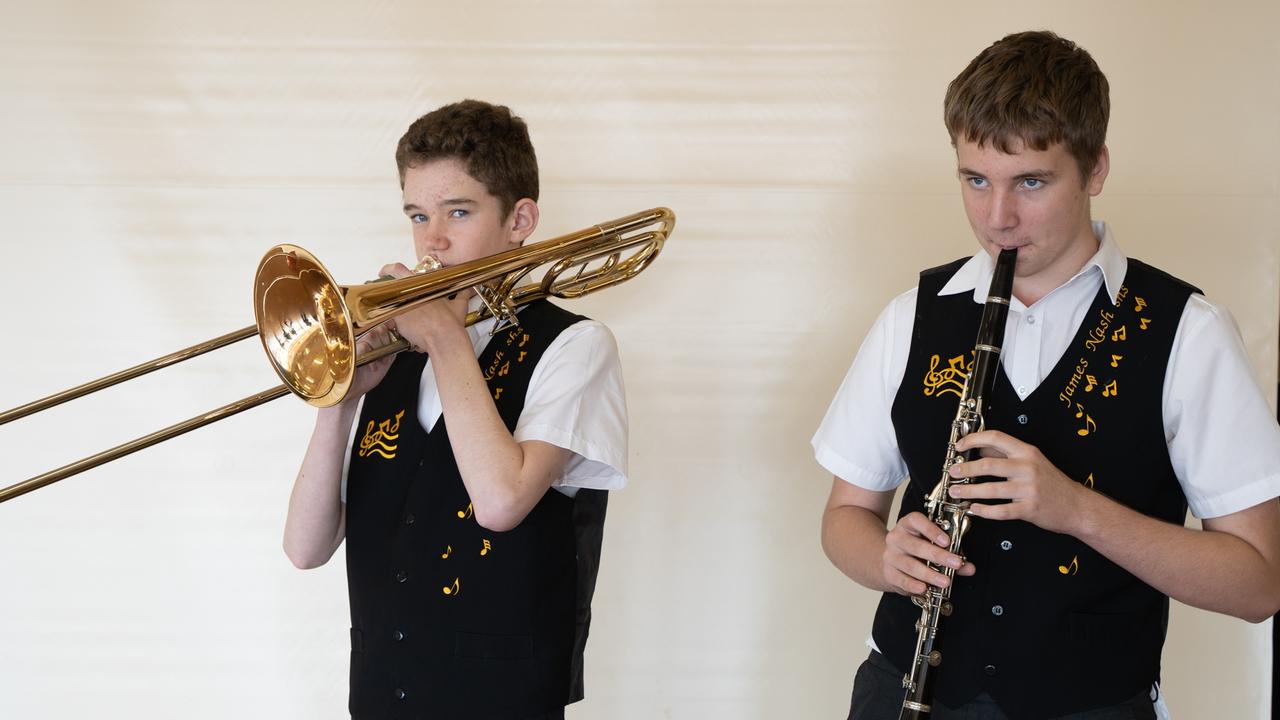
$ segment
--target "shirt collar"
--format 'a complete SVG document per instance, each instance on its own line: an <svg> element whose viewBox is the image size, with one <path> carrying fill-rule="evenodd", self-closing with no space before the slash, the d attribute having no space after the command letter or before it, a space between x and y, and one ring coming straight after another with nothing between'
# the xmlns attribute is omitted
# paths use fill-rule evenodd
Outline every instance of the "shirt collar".
<svg viewBox="0 0 1280 720"><path fill-rule="evenodd" d="M1099 249L1075 275L1060 286L1066 286L1095 271L1100 272L1113 305L1117 302L1117 297L1127 270L1127 259L1114 239L1111 229L1104 221L1093 221L1092 228L1095 236L1099 238ZM976 303L985 304L994 270L994 260L985 252L979 252L966 261L939 292L939 296L971 292ZM1010 300L1017 309L1026 309L1015 297Z"/></svg>

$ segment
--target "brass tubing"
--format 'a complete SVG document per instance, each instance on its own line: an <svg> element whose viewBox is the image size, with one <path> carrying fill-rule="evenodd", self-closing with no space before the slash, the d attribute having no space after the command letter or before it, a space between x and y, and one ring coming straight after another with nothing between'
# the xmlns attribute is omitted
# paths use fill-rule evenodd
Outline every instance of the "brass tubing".
<svg viewBox="0 0 1280 720"><path fill-rule="evenodd" d="M32 478L0 489L0 504L9 500L130 454L289 394L289 389L282 384L181 422ZM401 339L361 356L357 364L361 365L402 351L408 347L407 341Z"/></svg>
<svg viewBox="0 0 1280 720"><path fill-rule="evenodd" d="M7 423L112 386L245 339L256 336L259 332L255 324L210 340L92 381L0 413L0 426Z"/></svg>
<svg viewBox="0 0 1280 720"><path fill-rule="evenodd" d="M0 503L292 392L319 408L341 402L350 386L355 367L409 347L402 338L362 356L356 353L357 339L370 329L424 303L470 289L480 294L485 305L467 315L467 325L498 315L503 322L512 320L518 307L547 297L574 298L626 281L644 270L661 250L675 223L675 215L667 208L654 208L546 241L405 278L351 286L338 285L313 255L296 246L280 245L267 251L255 279L254 307L257 324L0 414L1 424L257 334L283 384L33 478L0 489ZM540 267L550 264L541 280L519 284ZM640 231L657 223L661 229Z"/></svg>

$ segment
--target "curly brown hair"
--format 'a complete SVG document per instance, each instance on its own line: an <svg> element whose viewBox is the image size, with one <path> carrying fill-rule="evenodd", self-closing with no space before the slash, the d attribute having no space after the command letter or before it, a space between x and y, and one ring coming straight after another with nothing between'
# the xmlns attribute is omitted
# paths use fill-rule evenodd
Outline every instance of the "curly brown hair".
<svg viewBox="0 0 1280 720"><path fill-rule="evenodd" d="M1109 116L1109 83L1088 51L1049 31L1032 31L1008 35L981 52L948 86L944 102L944 120L954 147L959 136L983 146L989 141L1000 151L1008 154L1019 139L1028 147L1042 152L1060 141L1077 162L1084 183L1094 168L1104 147Z"/></svg>
<svg viewBox="0 0 1280 720"><path fill-rule="evenodd" d="M406 170L441 158L457 158L465 164L467 172L500 201L505 216L511 212L517 201L523 198L538 200L539 188L537 160L525 122L507 107L470 99L446 105L425 115L413 122L399 141L396 150L396 161L402 188Z"/></svg>

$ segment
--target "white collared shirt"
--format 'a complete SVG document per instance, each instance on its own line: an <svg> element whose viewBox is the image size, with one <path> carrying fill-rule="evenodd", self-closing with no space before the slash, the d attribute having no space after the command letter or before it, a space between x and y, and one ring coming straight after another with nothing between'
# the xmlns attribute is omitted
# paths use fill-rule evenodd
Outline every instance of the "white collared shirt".
<svg viewBox="0 0 1280 720"><path fill-rule="evenodd" d="M559 477L552 482L552 487L571 497L581 488L616 490L626 485L628 420L621 366L615 339L605 325L593 320L582 320L568 327L549 345L532 372L522 411L513 434L515 441L540 440L569 450L573 453ZM417 419L428 433L444 413L430 359L421 374ZM477 359L487 346L495 320L491 318L467 328ZM342 476L342 496L345 501L347 472L360 412L358 408L347 447ZM469 309L477 309L479 300L473 299Z"/></svg>
<svg viewBox="0 0 1280 720"><path fill-rule="evenodd" d="M1172 464L1193 513L1201 519L1234 513L1280 495L1280 431L1252 369L1235 324L1228 311L1197 294L1190 296L1176 333L1163 388L1163 424ZM914 321L917 289L896 297L881 314L866 337L812 442L818 463L838 477L868 490L885 491L896 487L908 476L889 415L905 371ZM1094 234L1100 238L1100 248L1076 275L1029 307L1012 297L1001 359L1003 370L1019 397L1026 398L1044 380L1064 353L1103 283L1114 303L1129 264L1104 222L1094 222ZM962 266L938 295L972 292L975 303L983 304L995 265L988 254L980 252Z"/></svg>

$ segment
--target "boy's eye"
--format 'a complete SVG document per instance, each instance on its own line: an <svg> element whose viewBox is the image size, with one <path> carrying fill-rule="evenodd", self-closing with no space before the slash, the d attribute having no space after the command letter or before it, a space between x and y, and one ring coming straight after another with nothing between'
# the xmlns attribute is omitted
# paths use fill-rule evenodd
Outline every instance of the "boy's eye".
<svg viewBox="0 0 1280 720"><path fill-rule="evenodd" d="M986 178L970 176L965 179L968 184L975 188L982 188L986 187Z"/></svg>
<svg viewBox="0 0 1280 720"><path fill-rule="evenodd" d="M468 214L466 210L462 209L454 209L450 212L450 216L454 218L460 218L464 217Z"/></svg>
<svg viewBox="0 0 1280 720"><path fill-rule="evenodd" d="M1031 189L1035 189L1042 186L1044 184L1043 181L1037 178L1025 178L1023 182L1024 187Z"/></svg>
<svg viewBox="0 0 1280 720"><path fill-rule="evenodd" d="M411 222L416 224L426 222L427 218L425 214L419 213L415 213L410 216Z"/></svg>

